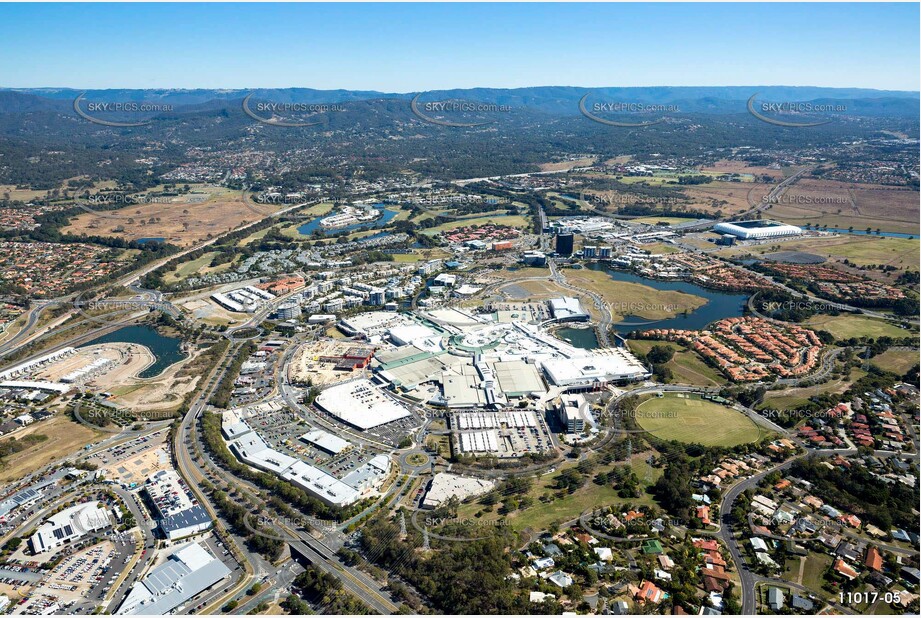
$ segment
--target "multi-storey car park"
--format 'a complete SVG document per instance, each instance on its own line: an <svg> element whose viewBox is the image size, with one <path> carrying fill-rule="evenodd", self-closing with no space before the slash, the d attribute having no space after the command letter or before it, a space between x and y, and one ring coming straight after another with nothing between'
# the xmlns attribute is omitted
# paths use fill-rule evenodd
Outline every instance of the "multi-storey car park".
<svg viewBox="0 0 921 618"><path fill-rule="evenodd" d="M210 516L194 497L178 473L172 470L161 470L150 477L143 487L142 491L153 514L155 515L160 533L167 539L171 541L183 538L209 529L213 523Z"/></svg>

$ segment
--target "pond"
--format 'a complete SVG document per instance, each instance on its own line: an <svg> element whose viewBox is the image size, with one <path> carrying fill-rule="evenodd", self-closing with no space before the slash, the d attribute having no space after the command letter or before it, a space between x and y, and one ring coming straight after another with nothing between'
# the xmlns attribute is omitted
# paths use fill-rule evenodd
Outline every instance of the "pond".
<svg viewBox="0 0 921 618"><path fill-rule="evenodd" d="M597 336L594 328L582 328L564 327L556 330L554 334L558 338L566 342L575 347L585 349L595 349L599 347Z"/></svg>

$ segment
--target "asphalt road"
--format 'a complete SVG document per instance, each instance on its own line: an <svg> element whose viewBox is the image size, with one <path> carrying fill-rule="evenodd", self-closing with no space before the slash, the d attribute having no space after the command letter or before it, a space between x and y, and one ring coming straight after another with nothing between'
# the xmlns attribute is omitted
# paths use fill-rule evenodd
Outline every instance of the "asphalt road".
<svg viewBox="0 0 921 618"><path fill-rule="evenodd" d="M776 471L789 468L795 460L791 459L781 464L757 474L734 485L724 494L720 506L720 517L721 527L718 535L727 547L740 576L741 610L741 615L756 615L756 601L755 586L760 577L748 569L738 543L732 533L732 520L731 513L734 502L739 496L748 489L756 486L758 482L766 476Z"/></svg>
<svg viewBox="0 0 921 618"><path fill-rule="evenodd" d="M335 555L308 534L304 533L295 533L300 537L300 541L289 541L292 551L301 555L323 571L330 573L342 582L344 588L379 614L392 614L397 613L399 608L370 576L357 569L342 564Z"/></svg>

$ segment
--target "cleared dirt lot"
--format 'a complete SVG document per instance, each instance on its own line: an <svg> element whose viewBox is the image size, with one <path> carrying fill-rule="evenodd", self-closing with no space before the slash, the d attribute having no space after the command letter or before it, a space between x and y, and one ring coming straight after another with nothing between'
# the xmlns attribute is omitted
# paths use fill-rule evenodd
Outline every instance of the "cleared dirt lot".
<svg viewBox="0 0 921 618"><path fill-rule="evenodd" d="M144 379L135 377L126 378L121 384L108 389L113 393L112 402L137 412L162 411L177 410L185 395L195 388L202 376L180 375L184 368L195 360L199 353L194 353L184 360L173 364L156 377Z"/></svg>
<svg viewBox="0 0 921 618"><path fill-rule="evenodd" d="M50 365L36 375L40 379L56 382L71 372L77 371L100 359L110 360L111 364L97 372L89 382L104 390L111 386L119 385L129 378L136 375L154 362L154 356L145 346L121 343L107 343L78 349L76 353Z"/></svg>
<svg viewBox="0 0 921 618"><path fill-rule="evenodd" d="M178 376L179 372L193 359L188 358L171 366L159 375L152 378L142 378L136 377L156 361L153 353L144 346L126 343L106 343L79 349L75 354L49 366L37 375L40 379L58 381L61 377L98 359L105 358L113 362L81 382L92 392L112 392L111 402L139 412L157 410L169 410L177 408L185 394L193 389L198 380L198 376Z"/></svg>
<svg viewBox="0 0 921 618"><path fill-rule="evenodd" d="M348 341L326 340L325 341L309 342L301 345L293 356L288 368L288 376L291 381L305 383L309 380L316 385L330 384L354 377L356 371L344 371L335 369L335 363L320 361L321 357L335 357L345 354L349 349L358 347L358 344Z"/></svg>
<svg viewBox="0 0 921 618"><path fill-rule="evenodd" d="M202 321L210 325L230 325L245 321L249 318L248 314L233 312L227 310L208 298L192 298L176 302L181 307L183 311L190 313L198 320Z"/></svg>
<svg viewBox="0 0 921 618"><path fill-rule="evenodd" d="M117 459L109 465L103 468L107 479L128 483L134 482L141 483L160 470L172 468L168 454L163 445L166 435L164 431L149 448L137 454L121 460Z"/></svg>

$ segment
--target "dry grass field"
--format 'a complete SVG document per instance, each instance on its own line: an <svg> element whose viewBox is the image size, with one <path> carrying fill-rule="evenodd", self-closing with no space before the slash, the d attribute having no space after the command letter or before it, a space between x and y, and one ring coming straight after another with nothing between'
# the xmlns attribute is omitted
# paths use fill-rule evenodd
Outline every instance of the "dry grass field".
<svg viewBox="0 0 921 618"><path fill-rule="evenodd" d="M700 171L722 174L729 174L733 173L740 174L752 174L759 177L764 176L768 176L772 178L776 181L782 180L783 174L782 170L761 166L749 166L745 161L737 161L721 160L716 162L712 165L703 167Z"/></svg>
<svg viewBox="0 0 921 618"><path fill-rule="evenodd" d="M670 225L677 225L696 221L696 219L689 217L650 216L646 217L641 217L631 220L636 223L642 223L652 225L656 225L662 223ZM643 248L649 248L647 246Z"/></svg>
<svg viewBox="0 0 921 618"><path fill-rule="evenodd" d="M834 263L829 265L877 279L894 279L902 269L917 269L919 261L919 250L921 243L918 239L912 239L841 234L836 236L812 237L801 237L758 245L733 248L725 252L734 256L757 255L779 251L799 251L819 255ZM846 259L855 266L878 265L890 265L899 270L887 274L876 271L859 271L847 268L842 262Z"/></svg>
<svg viewBox="0 0 921 618"><path fill-rule="evenodd" d="M88 212L72 219L70 225L62 229L64 233L114 236L132 240L144 238L163 238L168 242L181 246L186 246L228 231L242 225L262 218L272 210L271 205L260 205L257 210L249 208L244 202L240 192L221 187L208 185L195 187L190 194L179 196L168 203L147 203L133 204L117 210L104 211L104 216Z"/></svg>
<svg viewBox="0 0 921 618"><path fill-rule="evenodd" d="M603 272L586 269L565 269L565 276L568 283L578 288L597 291L608 304L615 322L622 320L628 313L652 320L673 317L686 310L694 310L707 302L703 298L677 291L662 291L640 284L616 281ZM591 298L586 295L559 285L551 280L549 271L545 269L519 269L502 273L504 279L509 281L500 288L509 297L515 300L532 302L562 296L574 296L580 299L583 306L596 321L601 317Z"/></svg>
<svg viewBox="0 0 921 618"><path fill-rule="evenodd" d="M809 178L805 178L795 183L784 195L783 203L771 206L766 212L767 216L795 225L815 224L844 229L852 227L857 230L864 230L868 227L890 232L917 234L919 225L919 195L917 191L877 185L867 185Z"/></svg>
<svg viewBox="0 0 921 618"><path fill-rule="evenodd" d="M577 462L569 460L556 467L556 472L543 475L536 479L527 495L534 501L534 507L518 510L502 516L512 530L518 532L525 531L536 532L545 531L552 522L568 521L574 519L587 510L600 505L622 505L628 503L634 506L650 506L654 504L652 496L641 489L641 497L628 499L621 498L613 484L598 485L590 481L571 493L557 489L557 477L565 471L577 467ZM640 480L641 487L654 484L662 474L663 468L652 468L646 460L651 451L635 453L629 464ZM484 508L478 499L459 506L457 518L473 518ZM627 462L621 461L597 467L596 472L608 472ZM472 527L465 535L485 536L489 529ZM481 522L498 519L495 513L480 514Z"/></svg>
<svg viewBox="0 0 921 618"><path fill-rule="evenodd" d="M219 254L216 252L207 252L198 258L179 264L176 269L165 274L164 281L168 284L172 284L177 283L191 277L219 273L228 270L231 264L230 262L224 263L212 268L211 263L214 257Z"/></svg>
<svg viewBox="0 0 921 618"><path fill-rule="evenodd" d="M648 203L653 208L685 208L703 212L712 217L719 211L724 217L748 211L768 193L773 185L759 182L730 182L714 181L703 185L677 186L677 175L662 175L651 177L616 177L610 174L587 174L582 177L589 181L600 178L615 179L619 182L639 188L642 186L672 188L679 193L683 193L684 199L678 197L671 203L645 198L639 193L629 192L591 190L585 192L590 205L601 211L615 213L624 205ZM570 206L570 202L557 204L563 207ZM656 219L655 215L643 219ZM716 172L706 172L712 176Z"/></svg>
<svg viewBox="0 0 921 618"><path fill-rule="evenodd" d="M616 281L604 272L586 269L576 270L568 268L565 272L567 282L575 286L598 292L611 307L615 322L623 319L625 315L630 314L651 320L663 319L675 316L686 310L690 311L698 308L705 304L706 300L698 296L676 291L664 291L640 284ZM583 303L586 308L592 305Z"/></svg>
<svg viewBox="0 0 921 618"><path fill-rule="evenodd" d="M916 225L913 231L917 231L919 219L919 194L918 190L903 189L878 185L854 185L852 191L858 208L864 216L873 217L879 217L885 220L895 220L912 222Z"/></svg>
<svg viewBox="0 0 921 618"><path fill-rule="evenodd" d="M706 364L696 353L683 346L672 343L668 343L675 351L674 357L665 364L673 373L673 383L703 386L722 386L728 381L715 369ZM645 355L654 345L663 345L661 341L647 340L629 340L628 345L631 350Z"/></svg>
<svg viewBox="0 0 921 618"><path fill-rule="evenodd" d="M751 209L752 205L760 203L763 197L769 193L773 185L761 183L712 182L707 184L684 187L685 195L692 200L692 208L712 214L721 211L723 216L746 212Z"/></svg>
<svg viewBox="0 0 921 618"><path fill-rule="evenodd" d="M836 378L820 384L806 387L784 388L777 390L771 390L766 393L762 403L756 408L760 410L779 409L794 409L807 403L811 397L823 394L840 394L846 391L853 383L866 375L862 369L851 369L846 378Z"/></svg>
<svg viewBox="0 0 921 618"><path fill-rule="evenodd" d="M885 370L893 372L902 375L914 366L919 364L919 354L918 350L892 350L892 349L870 359L872 364Z"/></svg>
<svg viewBox="0 0 921 618"><path fill-rule="evenodd" d="M451 220L437 226L423 230L423 233L428 236L432 236L462 227L490 224L501 225L526 230L530 223L529 218L521 215L507 215L497 212L496 214Z"/></svg>
<svg viewBox="0 0 921 618"><path fill-rule="evenodd" d="M853 337L864 337L875 338L886 336L897 338L910 336L911 332L891 324L883 320L856 315L844 314L833 316L819 314L811 317L803 323L811 328L828 331L838 339L847 339Z"/></svg>
<svg viewBox="0 0 921 618"><path fill-rule="evenodd" d="M636 411L637 422L641 427L660 439L714 446L730 447L757 441L763 436L763 432L756 424L743 414L730 408L686 394L670 394L660 398L656 397L647 400L638 406Z"/></svg>
<svg viewBox="0 0 921 618"><path fill-rule="evenodd" d="M14 201L21 201L26 202L38 199L44 198L51 192L46 190L38 190L19 188L15 185L4 185L0 184L0 197L7 198Z"/></svg>
<svg viewBox="0 0 921 618"><path fill-rule="evenodd" d="M62 414L51 419L37 423L13 435L18 439L33 433L47 436L48 439L32 447L8 457L0 471L0 481L13 481L55 460L75 452L105 434L92 430Z"/></svg>

